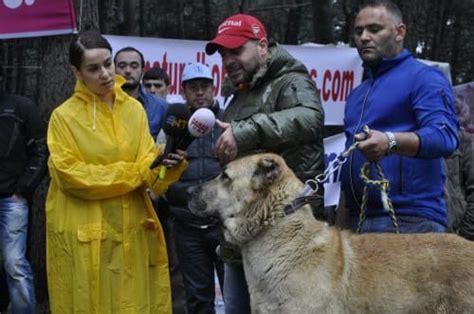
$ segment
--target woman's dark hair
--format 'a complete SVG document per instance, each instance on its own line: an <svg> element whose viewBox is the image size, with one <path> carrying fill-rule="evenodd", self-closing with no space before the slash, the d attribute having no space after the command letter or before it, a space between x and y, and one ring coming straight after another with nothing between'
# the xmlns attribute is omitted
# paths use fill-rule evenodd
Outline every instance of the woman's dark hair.
<svg viewBox="0 0 474 314"><path fill-rule="evenodd" d="M83 58L84 52L87 49L101 48L108 49L112 54L112 48L108 41L97 31L90 30L79 33L76 38L71 43L69 49L69 63L79 69Z"/></svg>

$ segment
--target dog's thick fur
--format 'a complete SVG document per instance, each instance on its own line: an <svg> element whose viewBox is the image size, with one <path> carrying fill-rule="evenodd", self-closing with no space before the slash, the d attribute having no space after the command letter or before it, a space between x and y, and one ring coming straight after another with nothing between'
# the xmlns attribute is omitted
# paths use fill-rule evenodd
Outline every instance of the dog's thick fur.
<svg viewBox="0 0 474 314"><path fill-rule="evenodd" d="M259 154L242 158L228 164L221 175L194 191L190 203L191 210L198 215L217 215L222 222L225 239L241 247L246 278L248 282L252 313L474 313L474 243L452 234L419 234L415 235L375 234L358 235L336 229L314 219L308 205L289 215L284 215L283 208L297 196L303 186L279 156L271 154Z"/></svg>

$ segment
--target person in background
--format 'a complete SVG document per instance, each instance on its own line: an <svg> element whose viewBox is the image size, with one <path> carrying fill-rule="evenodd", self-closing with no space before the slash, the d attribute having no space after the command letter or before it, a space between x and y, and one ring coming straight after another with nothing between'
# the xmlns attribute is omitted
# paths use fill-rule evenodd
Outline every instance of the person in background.
<svg viewBox="0 0 474 314"><path fill-rule="evenodd" d="M215 126L213 131L206 136L195 139L187 149L189 166L179 181L171 186L166 194L169 207L174 218L175 234L181 270L183 274L187 298L187 307L190 314L205 313L214 313L215 287L214 272L216 272L221 287L223 287L224 268L222 260L216 255L216 248L219 243L220 230L216 219L202 218L192 214L187 205L187 189L198 185L218 175L221 170L220 163L215 154L215 143L220 133L219 126ZM207 108L213 111L217 118L221 116L221 110L218 103L213 97L215 89L211 72L207 66L199 63L190 63L185 66L182 77L182 91L186 104L192 112L200 108Z"/></svg>
<svg viewBox="0 0 474 314"><path fill-rule="evenodd" d="M142 103L147 114L151 134L156 142L160 142L157 135L164 136L164 132L161 130L168 105L164 99L145 90L140 82L144 76L144 58L142 53L137 49L133 47L126 47L121 49L115 54L114 61L116 69L116 73L122 75L127 81L122 85L122 89L130 95ZM158 196L152 195L153 202L164 231L167 247L169 267L171 280L173 307L174 314L186 313L185 308L185 290L182 276L179 267L179 262L176 250L173 228L173 223L170 218L167 206Z"/></svg>
<svg viewBox="0 0 474 314"><path fill-rule="evenodd" d="M445 186L445 196L448 209L448 231L456 233L469 240L474 241L474 135L461 128L459 135L460 143L459 148L450 156L445 158L447 174L447 178Z"/></svg>
<svg viewBox="0 0 474 314"><path fill-rule="evenodd" d="M229 17L220 24L215 38L206 44L206 53L210 55L218 51L222 58L222 63L232 83L236 87L234 95L226 107L222 121L217 121L223 132L216 142L216 153L221 162L226 163L239 157L261 151L273 152L282 156L288 165L303 182L323 172L324 163L323 131L324 115L318 91L314 82L309 76L306 67L299 61L295 59L282 47L275 43L269 43L264 25L256 18L245 14L238 14ZM250 313L250 299L239 252L229 244L222 243L220 250L225 263L224 298L226 313ZM311 204L315 212L323 210L322 200L319 204Z"/></svg>
<svg viewBox="0 0 474 314"><path fill-rule="evenodd" d="M155 141L162 127L164 118L168 105L164 99L157 97L146 92L141 83L144 72L144 58L142 53L134 47L126 47L121 49L115 54L114 61L116 73L124 77L126 81L122 86L123 90L132 97L138 100L143 106L147 114L151 133Z"/></svg>
<svg viewBox="0 0 474 314"><path fill-rule="evenodd" d="M397 217L400 233L446 232L447 214L446 205L443 198L445 174L443 163L443 157L451 155L458 146L458 125L453 105L453 97L450 84L441 72L416 60L403 46L406 30L399 8L391 1L367 1L360 9L355 19L354 36L355 43L368 77L349 94L345 109L344 124L347 141L346 148L358 141L357 149L353 151L342 168L342 187L349 212L349 227L353 230L357 230L362 202L364 183L360 177L361 168L366 161L379 161L386 178L390 183L388 194ZM395 228L381 201L380 190L370 185L368 195L366 216L361 232L393 232ZM363 130L365 124L371 129L367 135Z"/></svg>
<svg viewBox="0 0 474 314"><path fill-rule="evenodd" d="M447 174L447 178L445 186L445 196L448 209L448 231L456 233L469 240L474 241L474 135L468 131L472 126L469 107L458 95L455 100L455 108L461 128L459 134L460 143L458 149L450 156L445 158Z"/></svg>
<svg viewBox="0 0 474 314"><path fill-rule="evenodd" d="M31 199L36 187L46 173L48 153L46 146L46 129L38 114L38 110L32 101L22 96L0 93L0 251L3 257L2 269L4 268L12 313L35 313L36 307L33 272L30 264L26 257L29 208L28 203Z"/></svg>
<svg viewBox="0 0 474 314"><path fill-rule="evenodd" d="M146 71L143 77L143 85L146 91L151 94L158 96L165 100L168 94L169 84L170 84L169 77L165 70L157 67L153 67Z"/></svg>
<svg viewBox="0 0 474 314"><path fill-rule="evenodd" d="M53 111L48 127L47 142L50 153L48 164L51 178L46 204L47 270L51 313L171 313L171 295L165 242L162 229L147 192L147 188L159 195L178 179L187 166L184 150L167 155L163 162L169 169L164 179L159 178L159 169L150 169L151 164L160 152L149 132L147 117L142 105L122 90L123 78L115 75L111 45L96 31L86 31L78 35L70 45L69 54L71 68L77 80L73 95Z"/></svg>

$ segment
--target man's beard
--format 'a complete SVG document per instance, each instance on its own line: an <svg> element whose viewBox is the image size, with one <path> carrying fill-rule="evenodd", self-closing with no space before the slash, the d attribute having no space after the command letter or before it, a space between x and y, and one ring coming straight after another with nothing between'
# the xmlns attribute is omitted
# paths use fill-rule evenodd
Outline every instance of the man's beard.
<svg viewBox="0 0 474 314"><path fill-rule="evenodd" d="M139 82L129 83L127 82L122 85L122 89L125 91L132 91L137 89L139 85Z"/></svg>

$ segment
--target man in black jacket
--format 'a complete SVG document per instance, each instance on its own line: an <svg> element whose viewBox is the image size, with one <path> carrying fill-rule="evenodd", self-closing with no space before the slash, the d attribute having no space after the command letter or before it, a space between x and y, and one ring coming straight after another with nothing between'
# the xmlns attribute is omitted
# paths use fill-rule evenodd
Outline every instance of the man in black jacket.
<svg viewBox="0 0 474 314"><path fill-rule="evenodd" d="M37 186L46 172L47 152L45 137L45 128L42 124L36 107L29 99L20 96L0 94L0 246L3 256L12 313L35 313L35 298L32 269L25 255L26 249L28 222L28 202Z"/></svg>
<svg viewBox="0 0 474 314"><path fill-rule="evenodd" d="M217 125L208 135L196 139L187 149L187 158L189 165L178 182L170 186L166 195L170 211L175 219L174 223L175 235L180 266L182 272L186 290L188 313L214 313L215 286L214 281L214 270L218 276L222 288L223 282L223 263L215 252L219 242L220 231L216 220L199 217L191 213L188 207L187 189L200 184L218 175L222 169L215 153L215 143L220 133ZM220 114L219 104L213 100L214 90L213 79L210 69L203 64L193 63L185 66L182 78L183 96L189 109L193 111L202 108L210 108L218 118Z"/></svg>

